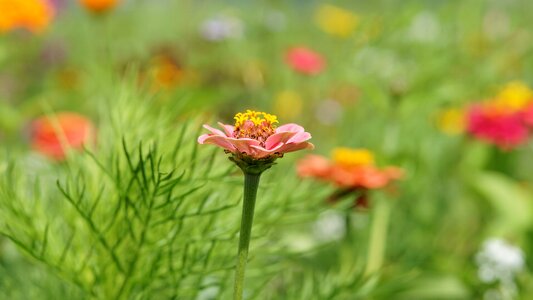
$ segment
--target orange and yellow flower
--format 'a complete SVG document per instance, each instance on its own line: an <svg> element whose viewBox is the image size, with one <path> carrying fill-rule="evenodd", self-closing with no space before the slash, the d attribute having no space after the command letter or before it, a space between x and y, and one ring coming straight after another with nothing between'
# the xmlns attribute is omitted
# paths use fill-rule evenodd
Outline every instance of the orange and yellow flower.
<svg viewBox="0 0 533 300"><path fill-rule="evenodd" d="M184 76L184 71L181 67L177 60L173 56L165 54L161 54L152 58L150 65L150 73L153 75L154 83L153 89L157 90L161 88L164 89L168 89L176 86L183 80Z"/></svg>
<svg viewBox="0 0 533 300"><path fill-rule="evenodd" d="M118 4L119 0L80 0L81 4L88 10L94 13L103 13L108 11L112 9Z"/></svg>
<svg viewBox="0 0 533 300"><path fill-rule="evenodd" d="M349 195L356 195L352 206L355 208L368 208L369 204L369 190L386 188L391 191L391 184L395 181L403 177L403 170L397 167L392 166L380 168L375 165L373 153L366 149L337 148L333 150L331 160L319 155L308 155L298 162L297 169L299 176L304 178L309 177L333 183L337 186L338 190L333 193L326 201L330 203L336 203L342 198Z"/></svg>
<svg viewBox="0 0 533 300"><path fill-rule="evenodd" d="M308 155L298 163L297 168L298 174L302 177L312 177L332 182L341 188L358 189L379 189L387 186L395 180L399 179L403 176L403 172L400 168L394 167L387 167L382 169L375 166L373 153L366 149L337 148L332 152L332 161L320 155Z"/></svg>
<svg viewBox="0 0 533 300"><path fill-rule="evenodd" d="M41 32L49 25L53 18L54 14L54 8L48 1L44 0L0 0L0 33L9 31L20 28L26 29L34 33Z"/></svg>

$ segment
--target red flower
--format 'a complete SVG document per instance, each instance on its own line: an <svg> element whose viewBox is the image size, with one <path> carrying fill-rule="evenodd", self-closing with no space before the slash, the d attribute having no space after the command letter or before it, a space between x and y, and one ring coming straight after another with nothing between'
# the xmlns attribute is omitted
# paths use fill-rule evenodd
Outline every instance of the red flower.
<svg viewBox="0 0 533 300"><path fill-rule="evenodd" d="M75 113L63 112L50 117L44 116L37 119L31 124L31 140L32 148L41 153L55 160L64 160L68 148L79 150L86 144L94 140L94 127L90 120L83 116Z"/></svg>
<svg viewBox="0 0 533 300"><path fill-rule="evenodd" d="M522 117L524 122L527 126L533 127L533 104L528 105L530 106L525 107L522 113Z"/></svg>
<svg viewBox="0 0 533 300"><path fill-rule="evenodd" d="M316 75L320 73L324 70L326 64L324 59L322 55L308 48L304 47L295 47L288 50L285 57L285 61L291 68L297 72L308 75Z"/></svg>
<svg viewBox="0 0 533 300"><path fill-rule="evenodd" d="M485 104L477 104L470 107L467 114L467 129L470 134L479 139L496 145L502 149L507 150L514 148L525 142L528 138L528 129L526 124L531 117L531 113L527 114L521 111L516 111L504 109L496 105L491 105L490 102Z"/></svg>

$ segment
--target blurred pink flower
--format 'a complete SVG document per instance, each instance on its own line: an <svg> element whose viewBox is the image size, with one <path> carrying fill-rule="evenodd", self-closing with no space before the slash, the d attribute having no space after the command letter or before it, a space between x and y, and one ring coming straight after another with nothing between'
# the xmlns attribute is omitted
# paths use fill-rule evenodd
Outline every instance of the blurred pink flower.
<svg viewBox="0 0 533 300"><path fill-rule="evenodd" d="M66 112L55 114L53 117L44 116L34 120L31 126L31 143L33 148L37 151L55 160L64 160L68 148L81 150L84 145L94 141L95 134L95 130L91 121L85 117L76 113Z"/></svg>
<svg viewBox="0 0 533 300"><path fill-rule="evenodd" d="M528 129L526 125L530 117L531 113L525 114L521 111L507 110L493 104L492 106L490 102L485 104L477 104L473 105L468 109L467 116L467 129L470 134L479 139L496 145L504 150L509 150L523 144L528 138Z"/></svg>
<svg viewBox="0 0 533 300"><path fill-rule="evenodd" d="M281 156L285 153L306 149L314 149L313 143L306 142L312 137L309 133L305 132L304 128L296 124L287 124L275 127L274 123L278 123L277 117L266 113L253 111L248 110L246 113L238 113L235 117L236 122L235 126L218 123L224 131L222 131L206 125L203 126L212 133L201 135L198 139L199 144L212 144L220 147L231 153L256 160L276 158Z"/></svg>
<svg viewBox="0 0 533 300"><path fill-rule="evenodd" d="M294 70L300 73L308 75L316 75L320 73L324 70L326 64L324 59L322 55L306 47L301 46L289 49L286 54L285 59L286 63Z"/></svg>

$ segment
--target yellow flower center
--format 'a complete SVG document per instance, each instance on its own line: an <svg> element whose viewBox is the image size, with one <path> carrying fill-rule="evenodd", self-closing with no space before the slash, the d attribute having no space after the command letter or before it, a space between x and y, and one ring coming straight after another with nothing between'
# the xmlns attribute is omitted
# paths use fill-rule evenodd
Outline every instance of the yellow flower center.
<svg viewBox="0 0 533 300"><path fill-rule="evenodd" d="M332 153L332 157L335 163L346 166L365 166L374 164L374 156L372 152L366 149L361 149L339 148L335 148Z"/></svg>
<svg viewBox="0 0 533 300"><path fill-rule="evenodd" d="M239 138L249 138L258 140L263 147L266 140L269 136L275 133L276 126L273 124L278 123L277 117L273 115L262 112L248 110L243 113L237 113L234 118L235 120L234 137Z"/></svg>

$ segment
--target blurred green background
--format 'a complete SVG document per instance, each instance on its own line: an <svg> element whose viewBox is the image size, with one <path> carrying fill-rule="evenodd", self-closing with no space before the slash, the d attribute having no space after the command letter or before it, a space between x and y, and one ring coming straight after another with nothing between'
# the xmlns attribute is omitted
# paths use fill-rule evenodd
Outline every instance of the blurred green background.
<svg viewBox="0 0 533 300"><path fill-rule="evenodd" d="M239 218L242 176L218 148L196 145L202 124L233 123L233 114L250 108L276 114L281 123L299 123L313 135L314 153L327 156L337 147L366 148L373 152L379 166L400 166L406 173L393 190L371 190L368 209L352 209L352 198L346 197L332 206L326 199L338 189L334 185L298 177L294 166L306 153L288 154L263 176L256 212L245 299L532 299L533 289L530 254L533 248L533 144L527 138L518 146L507 150L468 134L465 116L471 103L494 98L512 81L528 91L533 69L533 2L525 0L411 1L236 1L122 0L96 12L90 1L47 1L53 16L42 24L28 25L44 16L31 0L0 0L0 279L0 299L230 299ZM85 116L95 127L96 142L83 151L69 153L63 161L52 160L34 149L33 120L67 111ZM312 75L299 72L287 62L287 51L296 47L311 49L325 61L324 68ZM24 25L8 27L13 16L26 10ZM369 261L378 264L368 273Z"/></svg>

